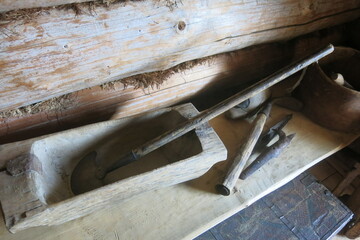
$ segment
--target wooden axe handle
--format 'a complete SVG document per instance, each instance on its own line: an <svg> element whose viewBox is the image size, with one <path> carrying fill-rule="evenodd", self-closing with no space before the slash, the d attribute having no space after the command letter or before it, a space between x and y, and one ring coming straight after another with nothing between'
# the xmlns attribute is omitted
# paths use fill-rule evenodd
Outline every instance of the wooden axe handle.
<svg viewBox="0 0 360 240"><path fill-rule="evenodd" d="M228 171L222 184L218 184L216 187L217 192L223 195L228 196L231 192L235 185L237 181L253 150L255 145L259 138L271 109L271 103L268 103L258 114L256 118L244 143L243 142L236 154L232 164Z"/></svg>

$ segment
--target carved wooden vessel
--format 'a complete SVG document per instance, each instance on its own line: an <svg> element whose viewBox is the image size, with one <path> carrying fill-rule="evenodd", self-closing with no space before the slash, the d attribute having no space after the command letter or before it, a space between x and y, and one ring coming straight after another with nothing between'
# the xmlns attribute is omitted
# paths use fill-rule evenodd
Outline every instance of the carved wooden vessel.
<svg viewBox="0 0 360 240"><path fill-rule="evenodd" d="M0 199L8 229L13 232L36 226L60 224L85 215L114 203L118 203L142 192L172 185L199 177L209 170L213 164L226 159L227 155L227 150L213 129L207 124L202 125L194 130L135 162L112 172L105 179L106 185L76 196L72 192L70 186L70 178L72 171L80 159L90 152L95 150L100 158L110 160L117 157L122 153L172 128L180 122L199 113L192 104L185 104L177 107L163 109L138 116L98 123L48 136L33 142L27 154L8 159L6 169L0 172ZM7 156L16 156L15 152Z"/></svg>

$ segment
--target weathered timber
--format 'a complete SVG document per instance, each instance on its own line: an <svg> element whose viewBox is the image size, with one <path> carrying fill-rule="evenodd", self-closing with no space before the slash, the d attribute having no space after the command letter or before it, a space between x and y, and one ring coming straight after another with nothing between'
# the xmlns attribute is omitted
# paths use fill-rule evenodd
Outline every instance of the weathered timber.
<svg viewBox="0 0 360 240"><path fill-rule="evenodd" d="M179 122L197 115L197 109L191 104L185 104L176 107L158 110L144 115L99 123L59 133L36 141L32 139L30 151L14 159L7 159L6 171L0 171L0 199L4 214L7 228L13 232L36 226L60 224L81 217L111 204L126 200L140 193L172 185L199 177L209 170L216 163L226 159L227 151L217 135L208 123L198 126L195 131L187 134L146 156L140 161L109 173L106 179L106 185L88 186L85 193L74 196L69 186L72 171L79 160L89 153L96 152L99 161L103 163L114 161L121 154L138 145L171 128ZM14 167L15 162L19 164Z"/></svg>
<svg viewBox="0 0 360 240"><path fill-rule="evenodd" d="M204 176L192 181L175 185L171 187L140 194L129 201L122 202L118 204L114 203L111 207L102 209L86 217L56 226L31 228L12 235L4 226L4 222L0 220L0 239L5 240L16 240L39 239L45 240L66 239L147 239L192 239L198 235L286 183L305 170L348 144L358 136L328 130L315 124L299 113L294 113L293 119L283 128L286 133L296 132L297 136L292 143L279 157L266 164L251 177L243 181L239 180L236 185L238 191L233 195L226 197L215 194L214 187L223 175L226 169L226 162L220 163L209 170ZM221 115L214 119L210 123L216 131L228 150L228 159L233 159L238 143L248 134L249 124L245 121L232 121ZM12 158L14 153L21 154L26 150L32 140L27 140L22 142L9 144L1 146L0 168L4 168L5 159ZM291 111L274 106L271 116L266 124L265 129L277 122ZM193 212L190 216L189 211Z"/></svg>
<svg viewBox="0 0 360 240"><path fill-rule="evenodd" d="M179 1L176 6L170 7L163 1L151 0L114 4L109 7L98 7L92 13L75 16L72 10L60 9L50 9L32 19L2 21L0 41L0 77L1 81L0 96L0 110L10 109L41 101L46 99L132 75L170 68L182 62L224 52L231 51L260 43L290 38L349 21L358 17L360 12L360 2L356 0L343 1L339 0L325 1L303 1L287 0L268 2L251 1L247 2L239 1Z"/></svg>
<svg viewBox="0 0 360 240"><path fill-rule="evenodd" d="M169 76L161 86L147 89L135 89L130 86L125 89L123 84L118 81L111 83L110 87L102 87L98 86L74 92L66 96L67 104L63 107L47 110L47 106L51 106L56 99L51 100L50 103L42 102L46 109L34 113L31 108L22 110L20 114L15 111L3 114L4 117L0 119L0 143L7 143L58 131L100 121L133 115L156 108L169 106L189 99L195 96L206 96L206 101L195 100L202 109L210 107L219 101L214 95L219 89L230 88L239 89L239 86L247 82L252 82L262 78L291 61L303 56L330 42L338 45L346 42L346 33L343 26L339 26L309 34L287 42L264 44L224 54L220 54L205 61L200 61L201 64L189 64L192 68L186 68Z"/></svg>

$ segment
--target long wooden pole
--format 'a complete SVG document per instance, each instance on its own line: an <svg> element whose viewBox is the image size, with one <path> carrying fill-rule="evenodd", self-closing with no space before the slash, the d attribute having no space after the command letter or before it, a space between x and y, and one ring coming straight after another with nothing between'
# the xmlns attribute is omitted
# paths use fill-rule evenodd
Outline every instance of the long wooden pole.
<svg viewBox="0 0 360 240"><path fill-rule="evenodd" d="M118 161L107 166L100 166L100 178L105 176L109 172L136 160L157 149L169 142L180 137L185 134L194 129L198 126L206 122L237 105L249 98L285 79L291 75L297 72L331 53L334 49L333 45L330 44L325 48L313 54L283 68L266 78L214 106L208 110L204 111L197 116L182 123L172 130L168 131L152 140L134 149L130 152L120 157Z"/></svg>

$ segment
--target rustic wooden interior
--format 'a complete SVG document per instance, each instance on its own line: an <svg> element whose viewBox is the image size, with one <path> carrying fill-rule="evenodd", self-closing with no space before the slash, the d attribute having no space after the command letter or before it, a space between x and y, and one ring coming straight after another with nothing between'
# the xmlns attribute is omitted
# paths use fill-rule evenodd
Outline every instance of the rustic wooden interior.
<svg viewBox="0 0 360 240"><path fill-rule="evenodd" d="M360 50L360 2L356 0L306 1L283 0L279 1L180 1L176 0L106 1L87 2L80 0L32 1L0 0L0 153L0 172L5 173L7 161L33 149L46 169L48 157L41 142L44 137L90 124L122 118L126 124L102 139L113 139L113 144L97 139L91 142L93 149L107 143L113 157L160 134L187 118L174 111L166 112L145 122L127 121L126 118L190 102L201 112L291 62L299 59L331 43L336 46L344 46ZM356 166L356 157L351 160L322 160L346 147L359 137L359 133L346 133L329 130L314 123L301 113L275 106L265 128L270 126L286 114L294 113L294 118L284 130L288 133L297 133L296 138L283 154L258 172L250 179L236 183L236 193L228 197L217 195L214 188L224 174L235 153L239 143L243 141L251 124L250 120L229 120L223 114L209 122L228 150L227 160L212 166L202 166L203 176L191 181L155 190L138 189L141 193L127 201L108 201L107 206L87 216L68 222L62 221L60 225L29 228L10 234L3 220L0 224L0 239L191 239L286 183L312 166L311 172L338 197L349 195L359 196L358 178L339 189L339 185ZM176 162L199 155L204 149L195 130L181 138L151 154L143 159L109 174L106 183L111 183ZM59 163L45 171L49 177L43 180L48 189L40 201L55 204L74 196L69 189L69 173L75 164ZM273 96L282 96L302 74L298 73L271 89ZM56 149L56 154L84 156L84 151ZM355 213L359 208L354 198L348 202ZM45 219L41 225L49 225ZM2 181L0 187L8 184ZM39 142L34 146L34 138Z"/></svg>

